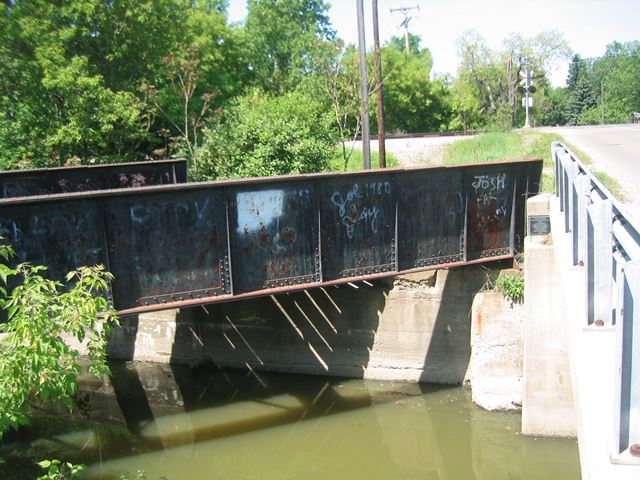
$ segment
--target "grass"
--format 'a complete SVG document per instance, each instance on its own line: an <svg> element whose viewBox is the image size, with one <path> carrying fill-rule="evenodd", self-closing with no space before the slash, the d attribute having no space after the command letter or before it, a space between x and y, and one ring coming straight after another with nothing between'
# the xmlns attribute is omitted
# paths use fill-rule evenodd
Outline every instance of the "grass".
<svg viewBox="0 0 640 480"><path fill-rule="evenodd" d="M455 165L505 160L519 160L535 158L539 158L544 160L541 187L542 192L553 192L555 187L554 174L554 167L551 156L551 142L558 141L564 143L586 166L592 163L590 157L580 150L567 142L560 135L535 131L491 132L480 134L472 138L459 141L447 146L444 152L444 165ZM621 190L617 182L605 172L591 171L618 199L621 199Z"/></svg>
<svg viewBox="0 0 640 480"><path fill-rule="evenodd" d="M354 149L349 159L346 170L344 168L344 161L342 156L341 149L337 149L335 158L331 162L329 170L338 172L343 171L357 171L363 169L363 155L362 150ZM392 168L400 166L400 162L393 154L387 151L386 154L386 164L387 168ZM372 168L378 168L379 164L379 159L378 152L371 150L371 162Z"/></svg>
<svg viewBox="0 0 640 480"><path fill-rule="evenodd" d="M505 160L519 160L539 158L544 160L541 188L542 192L552 192L554 188L554 168L551 157L551 143L555 141L562 141L561 137L555 134L533 131L529 132L490 132L481 134L469 139L462 140L449 145L444 151L444 165L455 165Z"/></svg>
<svg viewBox="0 0 640 480"><path fill-rule="evenodd" d="M499 275L495 283L495 289L503 295L507 299L513 303L520 303L524 298L524 277L521 275Z"/></svg>

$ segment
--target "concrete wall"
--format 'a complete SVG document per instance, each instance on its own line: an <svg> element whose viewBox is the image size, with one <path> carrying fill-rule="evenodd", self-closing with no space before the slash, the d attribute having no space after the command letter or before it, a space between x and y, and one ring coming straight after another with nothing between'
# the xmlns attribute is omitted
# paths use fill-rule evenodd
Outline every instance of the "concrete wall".
<svg viewBox="0 0 640 480"><path fill-rule="evenodd" d="M524 387L522 427L523 433L533 435L564 436L576 436L576 424L569 361L567 332L560 279L556 267L556 251L554 247L554 232L548 235L528 236L525 240L525 302L526 318L524 332ZM528 215L549 215L549 195L539 195L527 201Z"/></svg>
<svg viewBox="0 0 640 480"><path fill-rule="evenodd" d="M477 294L473 302L471 330L471 345L472 353L467 374L472 388L472 398L475 403L488 410L516 410L522 407L523 344L524 305L520 303L513 303L504 298L502 294L494 291L484 291Z"/></svg>
<svg viewBox="0 0 640 480"><path fill-rule="evenodd" d="M457 384L463 382L470 358L470 316L472 299L486 281L486 269L466 267L453 270L440 270L402 276L372 284L358 283L357 287L321 288L295 293L213 305L177 311L171 310L125 319L109 344L111 358L191 364L206 361L222 366L328 375Z"/></svg>

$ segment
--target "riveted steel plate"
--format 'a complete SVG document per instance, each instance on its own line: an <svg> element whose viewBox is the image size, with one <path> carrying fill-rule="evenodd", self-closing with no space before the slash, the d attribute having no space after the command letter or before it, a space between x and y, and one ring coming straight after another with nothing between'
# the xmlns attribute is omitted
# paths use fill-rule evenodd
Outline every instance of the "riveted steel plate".
<svg viewBox="0 0 640 480"><path fill-rule="evenodd" d="M229 213L231 246L233 258L234 280L234 292L241 293L261 289L315 282L320 281L320 266L318 260L319 244L315 186L310 183L290 182L273 184L259 188L234 188L229 191L230 206Z"/></svg>
<svg viewBox="0 0 640 480"><path fill-rule="evenodd" d="M466 193L463 188L463 176L460 170L442 168L402 178L398 184L398 255L399 269L402 270L463 261L463 244L466 204Z"/></svg>
<svg viewBox="0 0 640 480"><path fill-rule="evenodd" d="M183 183L187 182L187 169L186 160L182 159L171 160L71 167L47 169L0 171L0 198L5 198L42 195L60 194L74 192L122 188L130 188L157 185Z"/></svg>
<svg viewBox="0 0 640 480"><path fill-rule="evenodd" d="M222 189L200 190L175 192L171 195L150 192L137 196L130 195L116 198L105 205L105 214L110 268L116 279L113 288L117 307L158 304L230 293L225 200Z"/></svg>
<svg viewBox="0 0 640 480"><path fill-rule="evenodd" d="M463 176L464 187L467 197L467 259L485 258L493 256L508 254L512 251L512 234L511 229L516 180L512 170L507 164L498 166L487 166L481 169L477 167L468 169Z"/></svg>
<svg viewBox="0 0 640 480"><path fill-rule="evenodd" d="M323 182L320 197L322 260L324 278L332 279L344 277L352 277L372 273L396 271L395 239L396 233L396 182L393 176L388 174L371 174L350 178L336 178L331 182Z"/></svg>
<svg viewBox="0 0 640 480"><path fill-rule="evenodd" d="M44 209L41 205L27 205L20 207L10 207L0 208L0 237L14 248L16 256L11 259L12 264L28 262L34 265L45 265L48 271L42 273L48 277L63 281L68 272L80 266L86 265L107 264L106 246L104 240L104 224L99 202L89 199L76 201L72 204L62 201L48 203Z"/></svg>

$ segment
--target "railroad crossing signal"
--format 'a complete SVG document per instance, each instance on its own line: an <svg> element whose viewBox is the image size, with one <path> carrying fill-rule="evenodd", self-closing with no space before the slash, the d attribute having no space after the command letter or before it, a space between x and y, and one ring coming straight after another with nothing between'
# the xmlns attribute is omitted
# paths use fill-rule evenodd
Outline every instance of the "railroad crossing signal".
<svg viewBox="0 0 640 480"><path fill-rule="evenodd" d="M517 89L518 92L522 94L529 93L531 94L536 92L538 90L537 89L534 85L524 86L520 85Z"/></svg>

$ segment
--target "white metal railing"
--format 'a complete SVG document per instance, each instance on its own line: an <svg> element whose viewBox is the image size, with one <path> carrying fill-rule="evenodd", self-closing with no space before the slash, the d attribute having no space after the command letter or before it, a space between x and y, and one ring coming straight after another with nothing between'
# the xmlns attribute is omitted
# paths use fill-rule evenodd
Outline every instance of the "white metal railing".
<svg viewBox="0 0 640 480"><path fill-rule="evenodd" d="M611 193L566 146L555 141L551 147L556 176L556 194L559 199L560 209L564 214L565 231L572 234L572 265L584 266L587 293L586 322L594 328L610 326L617 331L617 386L615 394L616 412L614 430L614 448L620 453L632 447L634 451L640 447L640 226L626 214L623 206Z"/></svg>

